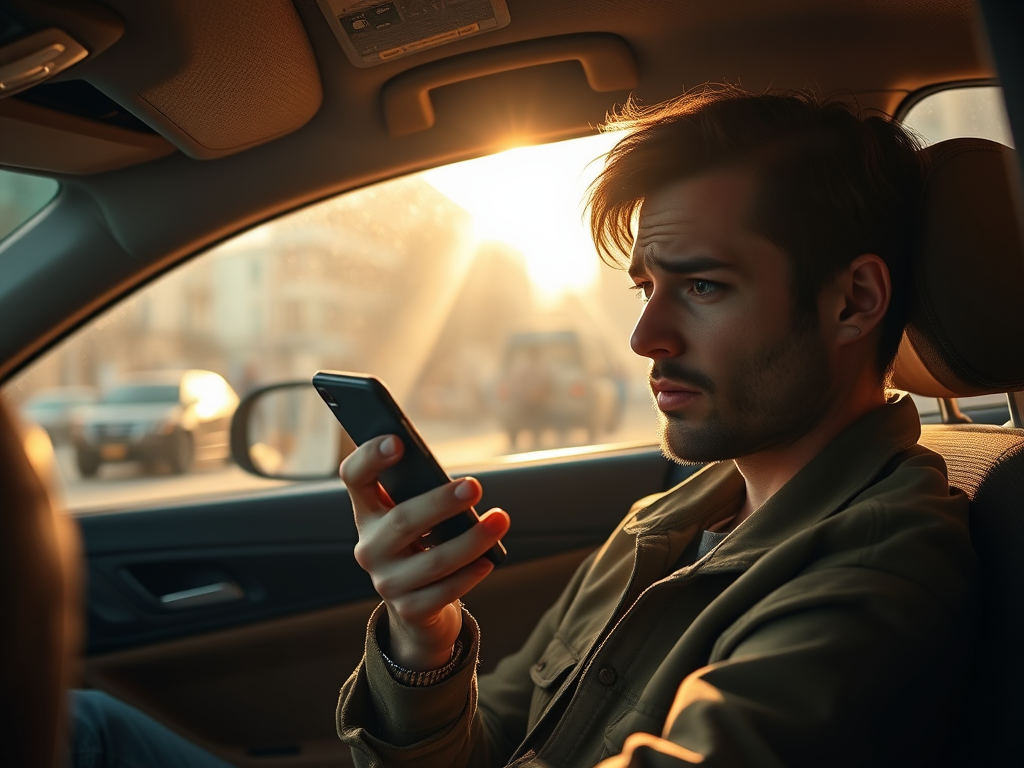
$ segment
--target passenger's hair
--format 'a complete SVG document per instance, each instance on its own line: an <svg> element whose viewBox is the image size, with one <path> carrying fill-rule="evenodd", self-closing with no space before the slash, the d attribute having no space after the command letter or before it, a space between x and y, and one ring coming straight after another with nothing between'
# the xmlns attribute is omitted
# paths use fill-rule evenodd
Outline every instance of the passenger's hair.
<svg viewBox="0 0 1024 768"><path fill-rule="evenodd" d="M892 365L906 321L911 258L923 171L917 140L897 123L879 115L867 116L842 101L824 101L807 92L753 94L731 86L709 86L646 109L630 102L609 119L608 128L628 130L607 156L605 167L587 192L592 236L604 262L622 267L632 247L634 221L645 198L669 184L728 167L751 170L758 184L749 227L777 245L791 259L796 321L816 323L816 300L823 286L860 254L875 253L889 266L893 296L882 327L877 365L884 375Z"/></svg>

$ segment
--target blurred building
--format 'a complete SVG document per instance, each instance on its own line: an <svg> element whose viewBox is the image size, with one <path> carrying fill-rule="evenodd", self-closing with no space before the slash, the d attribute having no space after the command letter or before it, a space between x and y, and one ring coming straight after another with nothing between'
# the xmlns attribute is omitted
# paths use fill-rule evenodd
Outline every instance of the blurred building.
<svg viewBox="0 0 1024 768"><path fill-rule="evenodd" d="M18 379L11 393L20 401L39 388L87 384L104 387L129 371L202 367L223 374L241 394L259 383L289 379L308 379L319 368L353 369L377 372L400 396L410 389L444 325L473 255L470 215L420 179L413 177L372 187L307 208L236 237L154 283L91 324Z"/></svg>

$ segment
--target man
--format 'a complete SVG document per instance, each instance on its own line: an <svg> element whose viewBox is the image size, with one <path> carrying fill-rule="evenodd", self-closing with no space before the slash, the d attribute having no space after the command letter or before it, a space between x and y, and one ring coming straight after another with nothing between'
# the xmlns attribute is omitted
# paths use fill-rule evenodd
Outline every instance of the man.
<svg viewBox="0 0 1024 768"><path fill-rule="evenodd" d="M392 436L365 443L342 464L360 537L355 556L384 600L371 619L363 661L343 687L337 713L339 735L352 747L357 765L464 766L787 765L913 765L939 761L971 659L975 568L966 527L967 500L949 489L941 458L916 445L920 424L910 399L887 395L884 386L904 325L913 225L923 170L912 138L891 122L801 94L756 96L724 88L707 90L646 111L629 107L622 118L629 131L611 152L589 198L594 241L607 261L629 252L628 271L644 304L630 344L651 361L650 384L660 417L662 450L677 461L711 463L678 488L638 503L603 547L588 559L521 649L477 682L474 663L484 638L458 600L492 570L483 553L509 529L509 515L495 508L459 538L425 551L416 543L434 524L480 500L480 485L466 478L394 507L377 484L378 473L398 460L404 447Z"/></svg>

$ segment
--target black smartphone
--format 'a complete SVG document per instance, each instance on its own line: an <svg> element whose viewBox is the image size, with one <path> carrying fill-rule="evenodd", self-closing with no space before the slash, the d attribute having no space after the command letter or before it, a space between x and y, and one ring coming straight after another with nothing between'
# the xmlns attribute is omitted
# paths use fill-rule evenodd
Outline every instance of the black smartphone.
<svg viewBox="0 0 1024 768"><path fill-rule="evenodd" d="M313 376L312 383L355 444L360 445L376 436L393 433L403 441L405 452L397 463L380 473L379 482L396 504L448 483L451 479L439 464L411 422L395 401L382 381L371 375L350 372L320 371ZM424 539L425 544L432 546L455 537L467 530L480 520L476 511L472 508L438 524ZM497 567L506 558L506 549L498 542L484 555Z"/></svg>

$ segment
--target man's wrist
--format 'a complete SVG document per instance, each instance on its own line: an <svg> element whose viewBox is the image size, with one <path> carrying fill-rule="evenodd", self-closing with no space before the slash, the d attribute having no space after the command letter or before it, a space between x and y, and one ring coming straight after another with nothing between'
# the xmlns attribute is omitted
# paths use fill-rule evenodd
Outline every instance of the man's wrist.
<svg viewBox="0 0 1024 768"><path fill-rule="evenodd" d="M445 608L444 614L428 627L409 626L398 620L391 610L387 610L386 620L377 624L377 638L380 649L398 667L412 671L431 671L443 667L450 661L455 639L461 634L463 608L459 600ZM455 613L450 612L454 607Z"/></svg>
<svg viewBox="0 0 1024 768"><path fill-rule="evenodd" d="M461 638L456 640L447 663L442 666L432 670L418 671L406 669L395 662L381 648L381 655L390 674L397 682L412 687L426 687L439 683L451 676L462 660L464 646Z"/></svg>

